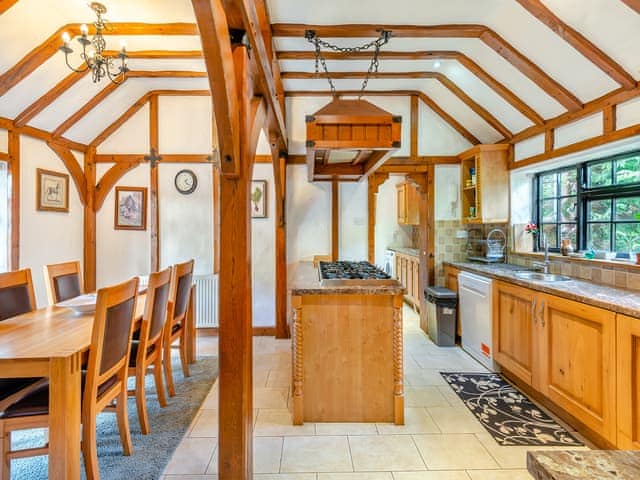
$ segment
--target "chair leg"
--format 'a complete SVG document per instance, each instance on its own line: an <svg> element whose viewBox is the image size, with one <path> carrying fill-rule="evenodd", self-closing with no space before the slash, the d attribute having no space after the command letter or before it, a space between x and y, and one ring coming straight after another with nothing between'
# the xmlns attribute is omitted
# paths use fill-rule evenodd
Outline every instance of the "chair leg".
<svg viewBox="0 0 640 480"><path fill-rule="evenodd" d="M188 358L187 345L187 339L185 334L186 330L186 325L185 327L183 323L183 328L180 337L180 342L179 346L181 362L184 377L190 377L189 362Z"/></svg>
<svg viewBox="0 0 640 480"><path fill-rule="evenodd" d="M8 457L8 454L11 448L11 433L4 430L3 422L0 419L0 480L10 480L10 467L11 461Z"/></svg>
<svg viewBox="0 0 640 480"><path fill-rule="evenodd" d="M161 407L165 407L167 404L164 388L162 376L162 355L159 354L154 361L153 371L154 377L158 400Z"/></svg>
<svg viewBox="0 0 640 480"><path fill-rule="evenodd" d="M171 345L168 341L164 347L163 358L163 364L168 393L170 397L175 396L175 387L173 381L173 377L171 361Z"/></svg>
<svg viewBox="0 0 640 480"><path fill-rule="evenodd" d="M135 389L136 397L136 403L138 416L142 434L146 435L150 432L147 410L145 388L145 377L146 369L144 364L137 366L136 373L136 385Z"/></svg>
<svg viewBox="0 0 640 480"><path fill-rule="evenodd" d="M121 441L123 448L123 452L125 456L130 456L133 450L128 420L127 403L127 392L126 383L122 384L122 389L116 400L116 414Z"/></svg>
<svg viewBox="0 0 640 480"><path fill-rule="evenodd" d="M100 478L99 467L97 455L96 422L96 418L97 412L92 409L88 412L83 412L82 425L82 443L81 447L84 460L86 475L88 480L99 480Z"/></svg>

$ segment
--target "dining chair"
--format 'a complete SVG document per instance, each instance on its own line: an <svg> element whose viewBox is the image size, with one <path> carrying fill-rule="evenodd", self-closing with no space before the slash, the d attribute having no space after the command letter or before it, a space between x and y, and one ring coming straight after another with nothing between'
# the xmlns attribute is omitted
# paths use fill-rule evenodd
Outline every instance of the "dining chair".
<svg viewBox="0 0 640 480"><path fill-rule="evenodd" d="M99 290L97 296L95 318L93 326L87 369L82 371L82 402L81 406L82 442L81 446L84 459L86 475L89 480L100 480L97 454L96 431L96 416L103 411L115 411L124 455L129 455L133 452L127 414L127 372L137 296L138 278L134 278L121 284ZM47 428L49 424L49 385L45 384L10 406L0 414L0 480L10 479L10 459L48 454L48 444L23 450L12 450L11 435L13 431L38 428ZM115 408L111 405L115 401Z"/></svg>
<svg viewBox="0 0 640 480"><path fill-rule="evenodd" d="M68 262L48 265L44 267L47 295L50 304L55 304L71 298L77 297L83 293L83 288L81 270L79 261Z"/></svg>
<svg viewBox="0 0 640 480"><path fill-rule="evenodd" d="M36 304L30 268L22 270L0 274L0 321L35 310ZM7 407L47 381L43 378L0 378L0 412L4 411Z"/></svg>
<svg viewBox="0 0 640 480"><path fill-rule="evenodd" d="M159 404L162 408L167 405L162 378L163 333L167 317L169 295L170 293L172 268L170 267L162 271L153 273L149 277L144 311L140 328L138 340L132 342L129 361L128 376L135 377L135 389L128 394L135 393L138 416L142 433L146 435L150 432L145 391L145 380L149 367L152 367Z"/></svg>
<svg viewBox="0 0 640 480"><path fill-rule="evenodd" d="M190 376L187 354L187 337L186 339L188 309L193 277L194 259L186 262L174 265L172 275L168 311L168 319L164 329L163 352L163 364L169 396L173 397L175 393L171 360L171 349L174 342L179 339L180 358L184 376Z"/></svg>

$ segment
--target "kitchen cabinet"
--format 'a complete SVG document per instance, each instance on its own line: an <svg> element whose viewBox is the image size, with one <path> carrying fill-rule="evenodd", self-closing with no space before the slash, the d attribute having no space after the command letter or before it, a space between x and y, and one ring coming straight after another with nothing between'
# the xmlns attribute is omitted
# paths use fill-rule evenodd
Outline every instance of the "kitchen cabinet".
<svg viewBox="0 0 640 480"><path fill-rule="evenodd" d="M508 145L478 145L460 154L461 162L461 203L463 223L505 223L509 221L509 196Z"/></svg>
<svg viewBox="0 0 640 480"><path fill-rule="evenodd" d="M400 225L419 225L419 210L420 196L415 186L407 181L396 186L397 190L397 220Z"/></svg>
<svg viewBox="0 0 640 480"><path fill-rule="evenodd" d="M406 289L407 291L405 298L414 308L418 312L420 308L421 291L420 293L420 264L419 257L402 253L396 252L396 272L397 278Z"/></svg>
<svg viewBox="0 0 640 480"><path fill-rule="evenodd" d="M445 265L444 267L445 287L457 293L458 295L458 277L459 269L456 268L449 265ZM459 307L456 310L457 319L456 317L456 335L460 338L462 334L461 323L459 317Z"/></svg>
<svg viewBox="0 0 640 480"><path fill-rule="evenodd" d="M495 360L510 373L531 386L606 440L615 445L616 438L616 320L613 312L504 282L496 281L493 302L493 343Z"/></svg>
<svg viewBox="0 0 640 480"><path fill-rule="evenodd" d="M621 449L633 449L640 450L640 319L618 314L617 319L617 406L617 447Z"/></svg>

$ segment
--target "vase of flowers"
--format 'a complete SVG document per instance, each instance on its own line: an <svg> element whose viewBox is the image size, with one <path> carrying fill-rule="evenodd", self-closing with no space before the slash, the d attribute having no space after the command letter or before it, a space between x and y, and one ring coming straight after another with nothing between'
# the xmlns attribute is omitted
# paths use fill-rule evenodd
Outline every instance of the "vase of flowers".
<svg viewBox="0 0 640 480"><path fill-rule="evenodd" d="M538 225L532 222L525 225L524 232L529 235L530 235L532 239L531 250L533 253L536 249L536 241L539 230Z"/></svg>

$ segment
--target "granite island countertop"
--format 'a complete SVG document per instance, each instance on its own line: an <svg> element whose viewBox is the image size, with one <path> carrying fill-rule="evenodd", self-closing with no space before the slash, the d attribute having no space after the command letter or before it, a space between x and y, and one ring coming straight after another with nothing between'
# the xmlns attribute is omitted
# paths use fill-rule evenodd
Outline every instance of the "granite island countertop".
<svg viewBox="0 0 640 480"><path fill-rule="evenodd" d="M362 295L390 295L405 294L406 291L399 281L394 281L394 285L322 285L319 278L318 271L312 262L301 262L289 273L289 283L288 287L290 294L294 296L303 295L361 294Z"/></svg>
<svg viewBox="0 0 640 480"><path fill-rule="evenodd" d="M527 465L529 473L537 480L635 480L640 478L640 451L601 450L595 450L593 451L530 451L527 455Z"/></svg>
<svg viewBox="0 0 640 480"><path fill-rule="evenodd" d="M547 293L630 316L640 318L640 292L611 287L577 279L573 279L569 281L551 282L523 279L515 276L516 271L528 270L524 267L508 264L485 264L470 262L444 262L444 264L466 271L505 281L535 290Z"/></svg>
<svg viewBox="0 0 640 480"><path fill-rule="evenodd" d="M419 249L407 247L387 247L388 250L391 250L401 254L418 257L419 255Z"/></svg>

